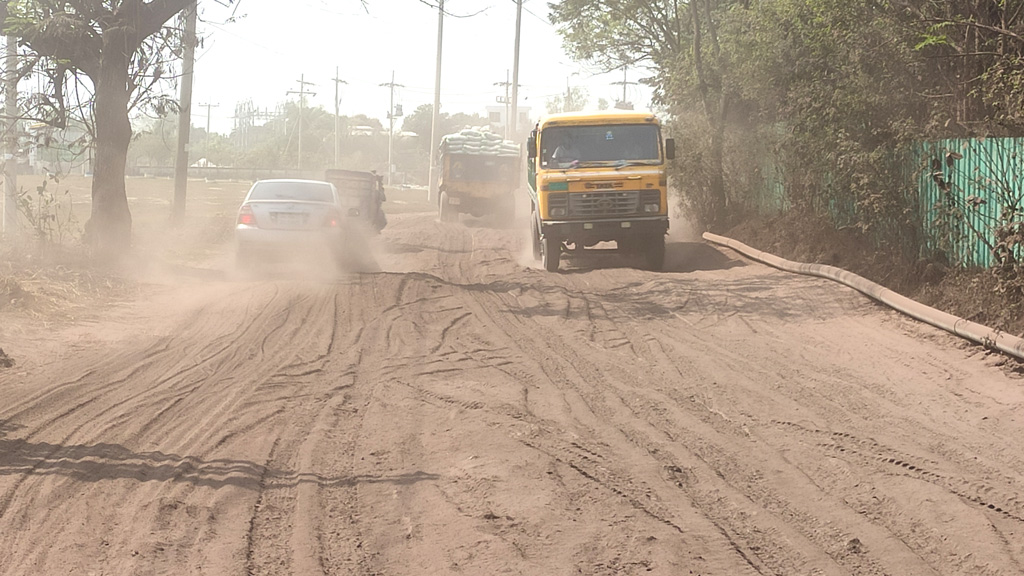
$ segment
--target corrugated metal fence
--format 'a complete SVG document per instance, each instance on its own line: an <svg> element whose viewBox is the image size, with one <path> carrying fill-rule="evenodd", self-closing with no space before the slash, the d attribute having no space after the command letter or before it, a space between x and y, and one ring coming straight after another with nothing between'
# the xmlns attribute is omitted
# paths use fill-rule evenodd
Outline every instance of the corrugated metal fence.
<svg viewBox="0 0 1024 576"><path fill-rule="evenodd" d="M987 267L993 265L993 248L996 242L995 233L1005 208L1021 208L1024 138L980 138L976 139L952 139L919 143L914 153L918 163L917 180L924 229L930 248L945 251L952 262L967 266Z"/></svg>
<svg viewBox="0 0 1024 576"><path fill-rule="evenodd" d="M993 250L996 244L995 231L1008 208L1020 215L1024 202L1024 138L979 138L975 139L950 139L917 143L904 155L904 188L908 190L908 208L919 215L923 245L919 247L921 255L944 254L950 263L955 265L989 267L994 263ZM783 171L777 168L765 168L763 184L764 190L753 202L761 213L776 213L786 210L786 198ZM838 224L849 219L848 207L833 206L832 201L826 209ZM875 223L884 228L886 223Z"/></svg>

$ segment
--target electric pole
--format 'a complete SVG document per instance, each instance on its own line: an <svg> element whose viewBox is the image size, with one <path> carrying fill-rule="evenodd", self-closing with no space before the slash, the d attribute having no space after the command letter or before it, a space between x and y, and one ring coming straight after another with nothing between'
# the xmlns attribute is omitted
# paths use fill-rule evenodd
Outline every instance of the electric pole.
<svg viewBox="0 0 1024 576"><path fill-rule="evenodd" d="M299 91L289 91L285 94L299 94L299 100L298 135L298 152L297 167L300 172L302 169L302 151L303 129L303 121L305 98L307 94L315 96L316 92L310 92L306 91L306 85L313 86L314 84L310 82L306 82L302 74L299 81L300 87Z"/></svg>
<svg viewBox="0 0 1024 576"><path fill-rule="evenodd" d="M206 108L206 127L204 157L209 165L209 150L211 137L210 133L211 127L211 109L215 107L219 107L219 103L217 104L204 103L197 106Z"/></svg>
<svg viewBox="0 0 1024 576"><path fill-rule="evenodd" d="M627 81L627 75L628 65L623 65L623 81L619 82L612 82L611 85L622 85L623 91L622 100L616 104L615 108L620 109L631 110L633 109L633 105L627 101L627 89L628 85L637 85L637 82L631 82Z"/></svg>
<svg viewBox="0 0 1024 576"><path fill-rule="evenodd" d="M438 23L434 99L432 113L430 144L429 154L428 187L428 202L433 202L437 194L437 174L438 168L437 164L440 133L440 97L443 29L444 13L444 0L438 0Z"/></svg>
<svg viewBox="0 0 1024 576"><path fill-rule="evenodd" d="M394 88L401 87L404 85L396 84L394 80L394 72L393 70L391 82L379 84L381 87L390 87L390 107L388 112L389 126L388 157L387 185L392 185L393 161L393 136L394 120L396 116L394 101Z"/></svg>
<svg viewBox="0 0 1024 576"><path fill-rule="evenodd" d="M512 91L511 102L512 130L513 138L518 140L519 136L518 101L519 73L520 31L521 33L521 17L523 0L517 0L517 10L515 39L513 72L512 79Z"/></svg>
<svg viewBox="0 0 1024 576"><path fill-rule="evenodd" d="M508 69L506 72L506 80L503 82L497 82L493 84L496 86L503 86L505 89L505 95L503 99L499 96L499 102L501 102L505 105L504 132L504 138L509 140L510 129L509 125L510 121L509 114L509 106L510 102L509 97L509 88L511 84L508 78Z"/></svg>
<svg viewBox="0 0 1024 576"><path fill-rule="evenodd" d="M18 79L16 74L17 64L17 46L15 36L7 35L6 40L6 72L7 76L5 86L5 118L3 122L3 146L4 150L3 163L4 192L3 215L3 233L9 238L13 237L17 230L18 218L16 191L16 177L18 140L17 131L19 113L18 106L18 93L17 89Z"/></svg>
<svg viewBox="0 0 1024 576"><path fill-rule="evenodd" d="M184 49L182 69L182 81L180 89L179 104L178 133L175 165L174 188L174 198L172 210L172 222L179 225L184 218L187 188L187 182L189 159L192 96L196 39L197 1L193 0L185 10L185 26Z"/></svg>
<svg viewBox="0 0 1024 576"><path fill-rule="evenodd" d="M333 80L335 84L335 92L334 101L335 107L334 130L334 167L338 169L340 160L340 137L339 133L340 117L340 102L339 89L341 84L346 84L348 83L340 78L340 68L336 67L336 73Z"/></svg>

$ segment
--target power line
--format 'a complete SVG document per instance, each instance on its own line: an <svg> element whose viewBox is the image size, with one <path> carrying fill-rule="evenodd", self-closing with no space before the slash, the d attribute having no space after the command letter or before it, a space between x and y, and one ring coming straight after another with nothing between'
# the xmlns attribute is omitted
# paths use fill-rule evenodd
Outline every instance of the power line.
<svg viewBox="0 0 1024 576"><path fill-rule="evenodd" d="M337 168L339 164L340 152L339 128L340 118L340 104L339 89L341 84L348 84L345 80L340 79L340 69L336 66L336 73L333 79L335 86L335 92L334 101L335 107L334 130L334 167Z"/></svg>
<svg viewBox="0 0 1024 576"><path fill-rule="evenodd" d="M313 86L316 84L304 81L304 74L301 74L299 82L301 88L297 91L289 91L285 94L299 94L299 106L298 129L298 152L297 167L301 172L302 166L302 145L303 119L305 103L305 96L308 94L315 96L316 92L310 92L306 90L306 85Z"/></svg>
<svg viewBox="0 0 1024 576"><path fill-rule="evenodd" d="M609 83L612 85L622 85L623 89L622 99L614 106L619 109L626 109L628 110L633 108L632 104L627 101L627 87L630 85L638 85L638 82L631 82L627 80L628 65L623 65L623 80Z"/></svg>
<svg viewBox="0 0 1024 576"><path fill-rule="evenodd" d="M196 105L199 107L206 107L206 130L204 140L204 151L207 163L209 163L209 153L211 138L210 129L211 131L211 109L215 107L219 107L219 104L204 103Z"/></svg>
<svg viewBox="0 0 1024 576"><path fill-rule="evenodd" d="M400 84L395 84L395 72L392 71L391 81L387 83L381 83L380 87L390 87L390 106L387 114L389 122L388 160L387 183L390 187L392 183L393 163L393 146L394 120L396 116L402 116L400 108L396 115L396 111L394 101L394 92L396 87L404 87Z"/></svg>

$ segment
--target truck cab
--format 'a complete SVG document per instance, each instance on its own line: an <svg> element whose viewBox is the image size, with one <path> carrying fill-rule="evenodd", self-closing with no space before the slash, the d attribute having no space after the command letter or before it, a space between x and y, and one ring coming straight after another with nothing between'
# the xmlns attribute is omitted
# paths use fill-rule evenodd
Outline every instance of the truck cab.
<svg viewBox="0 0 1024 576"><path fill-rule="evenodd" d="M566 253L578 253L604 242L616 242L616 251L638 258L647 269L660 270L664 264L666 234L669 228L666 163L674 157L674 140L662 138L661 124L651 112L611 111L554 114L539 121L527 140L529 194L531 198L531 227L534 257L549 271L558 271L561 256Z"/></svg>

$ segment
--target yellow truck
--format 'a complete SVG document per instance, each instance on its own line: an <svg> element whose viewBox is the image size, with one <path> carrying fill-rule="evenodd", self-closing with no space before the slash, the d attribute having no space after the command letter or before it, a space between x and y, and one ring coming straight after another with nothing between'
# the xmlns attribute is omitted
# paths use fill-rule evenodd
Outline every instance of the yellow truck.
<svg viewBox="0 0 1024 576"><path fill-rule="evenodd" d="M547 271L557 271L562 254L578 254L601 243L614 241L618 252L639 258L647 269L662 270L665 253L665 236L669 228L666 162L674 158L674 140L662 137L659 120L651 112L615 111L569 113L550 115L539 122L527 140L528 187L531 198L531 227L534 258L541 261Z"/></svg>
<svg viewBox="0 0 1024 576"><path fill-rule="evenodd" d="M486 131L469 129L443 137L440 149L440 172L438 186L438 215L441 222L456 222L460 213L469 213L476 217L491 215L513 218L515 205L514 191L518 188L520 180L521 158L519 145L512 142L504 141L501 137Z"/></svg>

